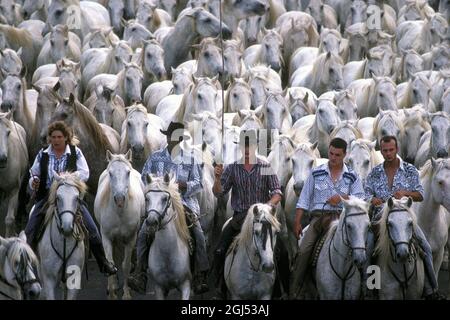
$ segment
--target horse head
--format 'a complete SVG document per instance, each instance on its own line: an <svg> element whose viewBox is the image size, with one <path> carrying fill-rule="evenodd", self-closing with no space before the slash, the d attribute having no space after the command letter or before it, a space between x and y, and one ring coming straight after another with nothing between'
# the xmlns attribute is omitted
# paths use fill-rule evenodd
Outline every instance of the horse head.
<svg viewBox="0 0 450 320"><path fill-rule="evenodd" d="M321 157L317 148L318 142L313 143L315 144L306 143L302 143L298 144L296 148L290 157L292 164L292 174L294 186L293 186L295 194L299 196L305 182L309 175L311 171L316 165L316 160Z"/></svg>
<svg viewBox="0 0 450 320"><path fill-rule="evenodd" d="M144 191L145 193L145 210L147 217L145 221L146 226L154 228L158 230L162 228L164 219L168 224L168 219L172 219L175 217L170 217L168 213L169 210L172 206L172 195L169 189L172 178L167 173L163 178L150 175L146 176L147 185Z"/></svg>
<svg viewBox="0 0 450 320"><path fill-rule="evenodd" d="M431 191L434 198L437 202L441 204L450 212L450 159L436 159L432 158L431 163L433 171Z"/></svg>
<svg viewBox="0 0 450 320"><path fill-rule="evenodd" d="M109 177L111 192L115 203L118 208L123 208L126 204L128 197L130 182L130 176L132 169L131 163L132 158L132 154L130 149L125 155L113 155L108 149L106 157L108 162L107 170Z"/></svg>
<svg viewBox="0 0 450 320"><path fill-rule="evenodd" d="M8 165L8 152L10 147L8 146L10 145L9 140L11 131L13 130L11 121L10 120L11 116L11 112L7 112L9 113L0 113L0 169L5 169Z"/></svg>
<svg viewBox="0 0 450 320"><path fill-rule="evenodd" d="M0 256L4 254L5 259L0 268L0 272L8 284L21 290L24 299L30 299L34 300L39 298L41 290L41 286L38 277L38 259L27 243L24 231L22 231L18 237L5 239L5 238L0 237Z"/></svg>

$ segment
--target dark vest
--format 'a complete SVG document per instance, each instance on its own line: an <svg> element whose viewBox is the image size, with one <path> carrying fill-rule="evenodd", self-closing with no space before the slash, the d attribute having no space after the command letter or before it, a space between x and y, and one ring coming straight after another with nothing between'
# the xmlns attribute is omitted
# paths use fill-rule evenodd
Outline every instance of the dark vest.
<svg viewBox="0 0 450 320"><path fill-rule="evenodd" d="M48 166L49 158L48 153L43 152L40 161L40 183L39 188L36 194L36 201L40 201L46 197L48 193L48 189L46 188L48 173ZM70 150L70 154L64 171L71 172L75 172L77 168L76 161L77 163L76 151L75 146L69 144Z"/></svg>

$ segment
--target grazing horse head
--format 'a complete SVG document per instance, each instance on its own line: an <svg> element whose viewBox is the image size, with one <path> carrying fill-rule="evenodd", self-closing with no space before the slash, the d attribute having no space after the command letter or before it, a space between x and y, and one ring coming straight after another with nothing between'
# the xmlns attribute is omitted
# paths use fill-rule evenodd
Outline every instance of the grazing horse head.
<svg viewBox="0 0 450 320"><path fill-rule="evenodd" d="M411 206L413 202L412 198L403 197L402 199L398 200L390 197L383 209L381 219L377 223L380 227L378 244L375 250L379 253L380 259L389 259L390 256L394 261L398 261L402 263L406 263L413 253L411 249L414 230L417 226L415 214L411 211Z"/></svg>
<svg viewBox="0 0 450 320"><path fill-rule="evenodd" d="M10 238L4 238L0 237L0 275L3 281L8 285L20 290L23 299L30 299L34 300L39 298L41 290L41 286L38 277L38 259L27 243L24 231L22 231L18 237Z"/></svg>
<svg viewBox="0 0 450 320"><path fill-rule="evenodd" d="M87 188L86 184L82 181L80 179L77 173L62 173L54 175L54 179L49 192L49 198L47 203L48 207L46 218L47 223L52 219L56 219L58 227L66 237L72 235L75 229L75 220L77 213L80 209L80 202L86 192Z"/></svg>

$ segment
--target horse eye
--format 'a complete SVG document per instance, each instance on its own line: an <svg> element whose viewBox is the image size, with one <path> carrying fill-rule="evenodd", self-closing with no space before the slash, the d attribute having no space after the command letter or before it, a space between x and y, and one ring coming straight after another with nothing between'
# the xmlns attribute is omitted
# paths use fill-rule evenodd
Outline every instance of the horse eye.
<svg viewBox="0 0 450 320"><path fill-rule="evenodd" d="M148 53L147 56L150 60L152 58L152 54Z"/></svg>
<svg viewBox="0 0 450 320"><path fill-rule="evenodd" d="M205 23L211 23L211 19L210 18L206 18L208 19L205 19Z"/></svg>
<svg viewBox="0 0 450 320"><path fill-rule="evenodd" d="M205 58L208 58L210 56L209 52L204 52L204 54L203 54Z"/></svg>
<svg viewBox="0 0 450 320"><path fill-rule="evenodd" d="M131 126L131 122L129 121L128 120L127 124L130 128Z"/></svg>
<svg viewBox="0 0 450 320"><path fill-rule="evenodd" d="M11 132L9 129L7 132L7 136L9 136Z"/></svg>
<svg viewBox="0 0 450 320"><path fill-rule="evenodd" d="M135 32L136 30L136 28L134 27L130 29L132 30L130 31Z"/></svg>
<svg viewBox="0 0 450 320"><path fill-rule="evenodd" d="M370 162L368 161L370 160L365 160L364 163L365 166L368 166Z"/></svg>
<svg viewBox="0 0 450 320"><path fill-rule="evenodd" d="M149 123L147 121L145 124L145 127L148 127Z"/></svg>
<svg viewBox="0 0 450 320"><path fill-rule="evenodd" d="M55 13L55 15L59 16L60 15L63 13L63 10L59 9L61 10L56 10Z"/></svg>
<svg viewBox="0 0 450 320"><path fill-rule="evenodd" d="M65 40L64 43L64 45L68 45L68 40Z"/></svg>
<svg viewBox="0 0 450 320"><path fill-rule="evenodd" d="M239 96L235 93L233 93L233 97L236 98Z"/></svg>

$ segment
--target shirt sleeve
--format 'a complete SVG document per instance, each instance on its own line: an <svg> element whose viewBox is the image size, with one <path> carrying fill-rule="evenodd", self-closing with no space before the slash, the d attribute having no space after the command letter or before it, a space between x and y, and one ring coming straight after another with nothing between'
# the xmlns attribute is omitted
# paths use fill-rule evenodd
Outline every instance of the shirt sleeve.
<svg viewBox="0 0 450 320"><path fill-rule="evenodd" d="M235 164L231 164L227 166L224 171L221 178L221 182L222 190L221 195L224 195L228 193L233 185L234 180L233 179L233 168Z"/></svg>
<svg viewBox="0 0 450 320"><path fill-rule="evenodd" d="M90 171L89 173L89 168L86 160L81 150L77 147L76 150L77 160L76 165L77 163L77 171L81 180L85 182L89 179Z"/></svg>
<svg viewBox="0 0 450 320"><path fill-rule="evenodd" d="M424 198L424 189L421 183L419 178L419 174L418 170L414 167L412 167L412 180L413 190L411 191L416 191L420 193L423 198Z"/></svg>
<svg viewBox="0 0 450 320"><path fill-rule="evenodd" d="M356 180L352 183L350 190L350 195L357 197L361 199L365 199L365 195L366 196L362 182L359 176L358 175L354 175L356 176Z"/></svg>
<svg viewBox="0 0 450 320"><path fill-rule="evenodd" d="M365 197L365 201L369 201L372 197L375 197L375 193L373 185L373 179L371 174L369 174L366 180L364 189Z"/></svg>
<svg viewBox="0 0 450 320"><path fill-rule="evenodd" d="M141 179L145 186L146 184L147 186L147 182L146 175L150 173L151 173L151 169L153 161L153 159L152 161L153 156L150 156L146 161L143 167L141 175Z"/></svg>
<svg viewBox="0 0 450 320"><path fill-rule="evenodd" d="M32 189L32 182L34 177L38 177L39 179L41 172L40 167L40 163L42 155L43 150L41 149L36 157L32 166L30 170L30 174L31 174L29 181L29 187L31 191Z"/></svg>
<svg viewBox="0 0 450 320"><path fill-rule="evenodd" d="M278 194L281 196L283 196L283 194L281 190L281 186L280 185L279 180L276 174L272 174L267 176L268 186L270 193L270 197L275 196L273 195ZM273 171L270 167L270 165L269 164L270 171L273 172Z"/></svg>
<svg viewBox="0 0 450 320"><path fill-rule="evenodd" d="M310 174L307 179L302 190L296 205L296 208L299 209L309 210L312 199L314 192L314 178L312 174Z"/></svg>
<svg viewBox="0 0 450 320"><path fill-rule="evenodd" d="M184 195L184 196L189 197L194 195L198 193L203 189L202 180L202 174L201 170L200 165L196 164L194 164L190 173L188 181L186 182L187 186L187 189Z"/></svg>

